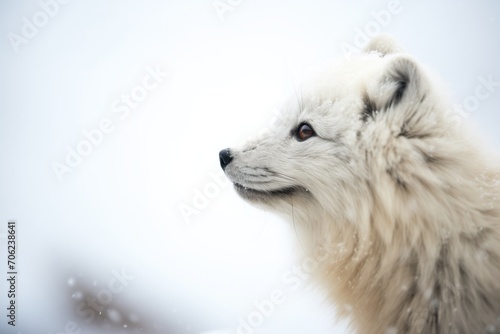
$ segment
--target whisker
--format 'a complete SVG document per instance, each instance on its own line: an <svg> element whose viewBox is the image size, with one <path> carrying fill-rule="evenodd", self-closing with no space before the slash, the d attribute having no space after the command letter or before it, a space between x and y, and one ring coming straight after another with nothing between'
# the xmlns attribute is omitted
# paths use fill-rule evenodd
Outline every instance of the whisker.
<svg viewBox="0 0 500 334"><path fill-rule="evenodd" d="M300 183L298 181L298 180L288 175L280 173L276 173L275 176L276 176L283 179L289 181L291 181L296 184Z"/></svg>
<svg viewBox="0 0 500 334"><path fill-rule="evenodd" d="M297 240L300 246L304 252L305 253L307 253L304 247L301 242L299 234L297 231L295 218L294 213L294 211L293 198L290 198L290 201L292 213L292 220L294 228L295 234L296 234Z"/></svg>

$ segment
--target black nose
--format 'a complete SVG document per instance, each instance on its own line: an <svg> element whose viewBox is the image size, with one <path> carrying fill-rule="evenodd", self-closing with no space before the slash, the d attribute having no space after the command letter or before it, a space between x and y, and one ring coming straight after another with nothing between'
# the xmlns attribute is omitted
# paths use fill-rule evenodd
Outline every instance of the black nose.
<svg viewBox="0 0 500 334"><path fill-rule="evenodd" d="M219 152L219 156L221 168L224 170L228 164L232 161L233 157L232 158L231 153L229 147L228 149L224 149Z"/></svg>

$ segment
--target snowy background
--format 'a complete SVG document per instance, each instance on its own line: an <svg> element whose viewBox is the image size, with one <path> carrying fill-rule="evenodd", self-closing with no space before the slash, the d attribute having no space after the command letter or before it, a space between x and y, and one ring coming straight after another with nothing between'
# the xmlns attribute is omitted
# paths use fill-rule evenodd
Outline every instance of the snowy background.
<svg viewBox="0 0 500 334"><path fill-rule="evenodd" d="M295 250L296 235L288 223L242 202L220 174L218 152L270 128L280 105L308 69L363 45L367 36L383 32L394 35L407 51L436 72L447 82L464 120L475 125L496 148L500 148L500 84L490 86L488 98L476 96L477 87L485 80L500 81L500 4L496 1L366 1L348 2L319 0L310 1L216 0L197 1L121 0L97 1L1 1L0 6L0 122L0 333L159 333L167 334L236 333L347 333L345 325L334 318L334 310L323 300L321 290L298 272L303 254ZM18 271L16 328L7 325L6 238L8 220L17 220L17 267ZM277 290L282 292L284 301L269 308L266 303Z"/></svg>

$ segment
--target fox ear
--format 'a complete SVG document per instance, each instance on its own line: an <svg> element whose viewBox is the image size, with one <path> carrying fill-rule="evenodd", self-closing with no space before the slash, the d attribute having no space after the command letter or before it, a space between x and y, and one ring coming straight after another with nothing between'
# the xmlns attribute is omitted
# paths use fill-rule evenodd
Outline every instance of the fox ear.
<svg viewBox="0 0 500 334"><path fill-rule="evenodd" d="M361 117L365 121L370 118L374 118L377 113L391 112L394 109L398 109L398 116L404 118L409 117L418 106L425 98L425 85L422 84L423 77L420 69L414 60L405 55L391 55L386 58L387 62L385 68L382 73L380 79L374 81L371 86L368 86L366 93L363 98L364 102L364 109ZM400 109L399 106L405 106Z"/></svg>
<svg viewBox="0 0 500 334"><path fill-rule="evenodd" d="M375 37L367 44L363 50L363 52L368 53L378 53L383 57L389 54L400 53L403 51L402 49L391 36L382 34Z"/></svg>
<svg viewBox="0 0 500 334"><path fill-rule="evenodd" d="M381 87L382 92L381 96L385 96L386 98L384 105L386 109L393 107L405 100L410 101L421 95L421 74L417 64L413 60L406 56L394 56L389 59L386 71L382 78Z"/></svg>

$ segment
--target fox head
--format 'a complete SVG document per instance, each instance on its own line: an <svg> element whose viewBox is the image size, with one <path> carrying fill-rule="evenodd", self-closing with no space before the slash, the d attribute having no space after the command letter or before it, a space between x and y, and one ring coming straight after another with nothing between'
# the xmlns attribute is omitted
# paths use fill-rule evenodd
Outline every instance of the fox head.
<svg viewBox="0 0 500 334"><path fill-rule="evenodd" d="M437 98L438 91L420 66L388 37L382 36L373 40L361 54L338 61L304 86L300 96L292 96L283 108L281 122L275 132L239 147L226 148L219 153L221 167L240 196L251 203L273 209L286 215L298 215L307 220L313 210L322 212L335 220L354 224L368 219L375 202L387 199L385 206L388 211L412 192L417 194L427 182L437 182L427 175L426 170L440 168L447 151L440 152L439 142L448 134L443 122L442 98Z"/></svg>
<svg viewBox="0 0 500 334"><path fill-rule="evenodd" d="M349 59L336 62L301 89L301 95L292 97L283 108L281 123L274 132L239 147L224 149L219 154L221 166L241 197L252 203L288 216L301 231L313 233L302 238L314 259L318 259L315 250L328 250L316 263L342 314L352 316L360 333L405 332L480 332L486 324L493 323L499 314L499 263L500 171L490 152L479 148L476 138L451 122L452 108L439 85L417 62L407 55L388 37L378 37L362 53ZM479 261L476 254L489 254Z"/></svg>

